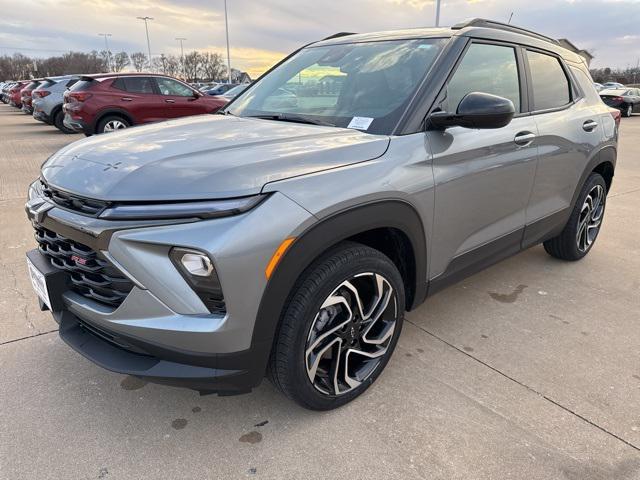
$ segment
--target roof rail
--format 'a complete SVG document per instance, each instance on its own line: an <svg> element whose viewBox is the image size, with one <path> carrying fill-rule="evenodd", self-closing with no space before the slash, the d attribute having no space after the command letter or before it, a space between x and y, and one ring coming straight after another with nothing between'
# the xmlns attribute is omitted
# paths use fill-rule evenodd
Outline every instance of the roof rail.
<svg viewBox="0 0 640 480"><path fill-rule="evenodd" d="M559 42L555 39L546 36L530 30L501 22L479 18L475 18L463 21L451 27L452 29L457 30L467 27L482 27L503 30L526 35L533 37L559 45Z"/></svg>
<svg viewBox="0 0 640 480"><path fill-rule="evenodd" d="M353 35L356 33L352 32L341 32L334 34L322 39L321 41L323 41L341 37L346 36Z"/></svg>

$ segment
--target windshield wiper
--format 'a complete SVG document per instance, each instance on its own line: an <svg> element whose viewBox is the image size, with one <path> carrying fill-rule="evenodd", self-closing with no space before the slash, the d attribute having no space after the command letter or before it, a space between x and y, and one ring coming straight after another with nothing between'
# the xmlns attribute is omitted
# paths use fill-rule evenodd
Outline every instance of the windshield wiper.
<svg viewBox="0 0 640 480"><path fill-rule="evenodd" d="M251 115L246 117L251 118L257 118L262 119L279 121L308 124L335 127L335 125L331 123L319 120L314 119L304 116L292 114L266 114L264 115Z"/></svg>

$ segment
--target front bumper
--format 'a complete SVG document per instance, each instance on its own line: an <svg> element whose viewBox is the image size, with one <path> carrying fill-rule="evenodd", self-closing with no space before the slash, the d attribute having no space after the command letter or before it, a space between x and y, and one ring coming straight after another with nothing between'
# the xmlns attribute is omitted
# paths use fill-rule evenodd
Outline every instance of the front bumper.
<svg viewBox="0 0 640 480"><path fill-rule="evenodd" d="M109 370L141 377L153 382L191 388L202 392L243 393L259 384L264 375L271 348L271 336L254 338L255 321L266 283L264 269L279 243L297 227L304 228L311 219L310 214L282 195L276 194L253 210L238 216L186 223L153 226L100 220L53 206L43 212L27 209L30 219L47 229L99 251L136 284L121 305L113 308L66 288L62 295L62 307L54 307L53 317L60 323L60 335L70 346L89 359ZM213 258L222 285L227 309L224 315L210 313L173 265L167 254L173 245L205 251Z"/></svg>
<svg viewBox="0 0 640 480"><path fill-rule="evenodd" d="M254 387L260 383L262 375L257 369L232 370L194 364L200 359L195 358L190 362L189 356L176 351L162 351L158 356L151 354L157 347L140 340L113 333L96 327L80 319L69 311L53 312L54 319L60 324L59 335L71 348L98 365L111 371L143 378L154 383L193 389L203 394L214 393L231 395L249 392ZM233 357L225 359L230 363L243 363L242 354L234 361ZM173 356L181 356L182 362L170 360ZM215 366L215 358L209 362Z"/></svg>

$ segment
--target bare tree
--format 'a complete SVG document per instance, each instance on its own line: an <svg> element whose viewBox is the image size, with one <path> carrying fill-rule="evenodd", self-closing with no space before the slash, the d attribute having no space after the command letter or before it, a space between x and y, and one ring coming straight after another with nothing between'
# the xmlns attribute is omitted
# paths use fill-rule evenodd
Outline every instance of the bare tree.
<svg viewBox="0 0 640 480"><path fill-rule="evenodd" d="M220 54L207 52L201 55L201 70L203 78L209 81L219 80L224 74L226 70L222 56Z"/></svg>
<svg viewBox="0 0 640 480"><path fill-rule="evenodd" d="M198 79L202 70L202 56L198 51L194 51L189 53L184 56L184 69L187 82L188 81L198 81Z"/></svg>
<svg viewBox="0 0 640 480"><path fill-rule="evenodd" d="M131 63L128 54L123 51L122 52L116 53L112 55L112 68L114 72L121 72L125 67Z"/></svg>
<svg viewBox="0 0 640 480"><path fill-rule="evenodd" d="M147 55L142 52L135 52L130 55L130 59L134 67L137 72L141 72L144 68L147 63Z"/></svg>

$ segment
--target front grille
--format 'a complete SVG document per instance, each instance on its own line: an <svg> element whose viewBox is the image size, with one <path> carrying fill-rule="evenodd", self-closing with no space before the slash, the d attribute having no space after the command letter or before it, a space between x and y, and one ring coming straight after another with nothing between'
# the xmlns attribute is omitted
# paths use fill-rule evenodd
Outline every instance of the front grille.
<svg viewBox="0 0 640 480"><path fill-rule="evenodd" d="M133 287L133 283L127 278L114 266L99 253L84 245L64 237L40 226L36 226L35 237L39 245L39 250L50 259L52 266L69 272L71 283L70 288L77 293L106 305L117 307L122 303Z"/></svg>
<svg viewBox="0 0 640 480"><path fill-rule="evenodd" d="M59 206L76 212L95 217L99 215L108 205L108 203L104 201L86 198L70 194L66 192L54 188L41 181L41 186L43 195Z"/></svg>

